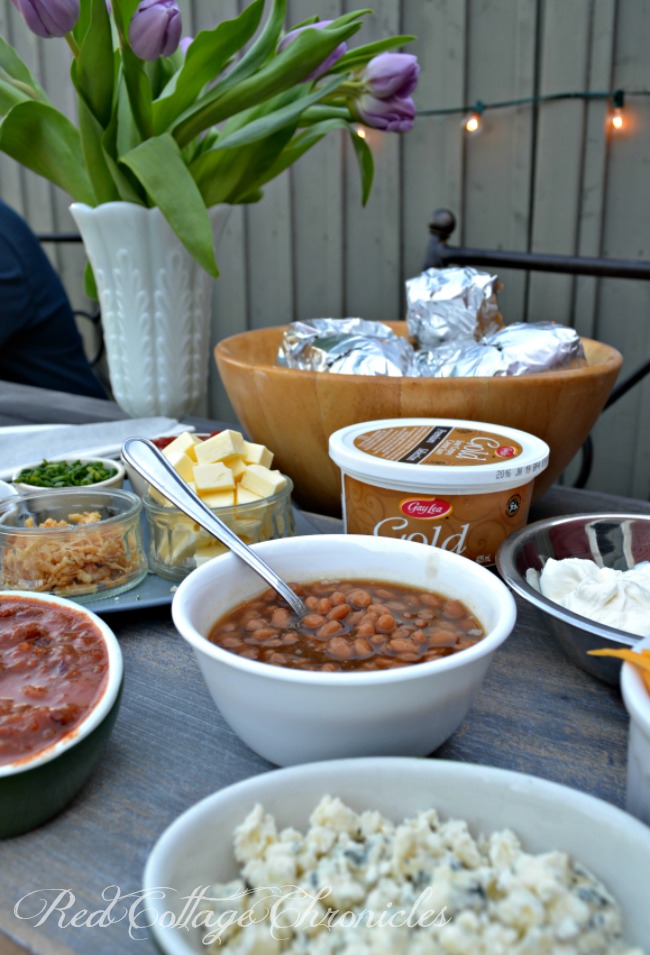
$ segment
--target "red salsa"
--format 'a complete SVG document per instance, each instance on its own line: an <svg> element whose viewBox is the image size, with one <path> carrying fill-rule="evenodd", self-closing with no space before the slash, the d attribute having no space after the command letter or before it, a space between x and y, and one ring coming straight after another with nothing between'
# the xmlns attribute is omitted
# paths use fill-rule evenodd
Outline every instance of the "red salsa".
<svg viewBox="0 0 650 955"><path fill-rule="evenodd" d="M302 598L309 612L300 620L275 591L270 589L241 605L214 625L207 639L223 648L247 659L295 669L331 672L382 670L435 660L455 653L475 643L485 635L481 625L461 601L435 593L391 583L358 580L354 581L325 581L291 586Z"/></svg>
<svg viewBox="0 0 650 955"><path fill-rule="evenodd" d="M20 597L5 596L0 598L0 765L28 758L49 747L74 730L101 697L108 680L108 652L101 632L83 613L60 606Z"/></svg>

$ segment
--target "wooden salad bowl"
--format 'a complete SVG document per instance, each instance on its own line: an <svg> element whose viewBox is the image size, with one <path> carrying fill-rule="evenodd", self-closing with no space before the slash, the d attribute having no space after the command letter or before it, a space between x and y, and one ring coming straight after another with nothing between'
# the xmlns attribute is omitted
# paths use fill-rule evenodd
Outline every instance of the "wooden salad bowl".
<svg viewBox="0 0 650 955"><path fill-rule="evenodd" d="M289 369L275 363L285 325L239 333L220 342L215 349L215 360L228 397L241 424L251 440L266 444L275 454L274 465L293 479L295 501L305 509L338 516L341 510L341 472L328 457L328 438L335 430L354 423L385 418L426 417L454 417L510 426L536 435L550 444L550 466L535 480L534 497L539 497L560 475L584 443L606 402L622 364L622 355L611 346L589 339L582 340L589 365L578 368L510 377L427 378L344 375ZM387 322L396 333L407 335L406 322Z"/></svg>

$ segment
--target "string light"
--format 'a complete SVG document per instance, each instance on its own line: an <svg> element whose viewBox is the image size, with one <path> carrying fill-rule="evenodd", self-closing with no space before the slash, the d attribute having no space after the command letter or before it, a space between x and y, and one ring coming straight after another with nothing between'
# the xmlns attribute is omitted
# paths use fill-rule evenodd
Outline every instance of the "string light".
<svg viewBox="0 0 650 955"><path fill-rule="evenodd" d="M614 94L612 100L613 107L608 117L608 122L612 131L619 132L625 127L623 111L624 103L624 91L618 89Z"/></svg>
<svg viewBox="0 0 650 955"><path fill-rule="evenodd" d="M462 125L466 132L473 135L480 133L482 128L481 119L481 115L484 108L484 104L478 101L470 114L464 117Z"/></svg>
<svg viewBox="0 0 650 955"><path fill-rule="evenodd" d="M461 126L469 135L476 135L482 128L482 114L487 110L538 104L546 102L574 99L585 101L603 100L612 102L607 115L607 128L612 132L617 133L626 129L624 109L625 97L640 96L650 96L650 90L638 90L626 91L618 89L613 91L563 92L545 95L533 96L490 103L485 103L479 100L475 103L459 107L423 110L417 110L417 118L426 116L463 115Z"/></svg>
<svg viewBox="0 0 650 955"><path fill-rule="evenodd" d="M356 135L361 139L366 139L367 135L366 130L362 127L356 127Z"/></svg>

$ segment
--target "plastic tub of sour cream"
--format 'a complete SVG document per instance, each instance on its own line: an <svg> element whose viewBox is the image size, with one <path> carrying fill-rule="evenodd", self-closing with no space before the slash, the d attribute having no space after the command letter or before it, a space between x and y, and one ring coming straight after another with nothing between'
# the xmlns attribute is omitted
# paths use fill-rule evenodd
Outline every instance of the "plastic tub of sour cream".
<svg viewBox="0 0 650 955"><path fill-rule="evenodd" d="M459 553L481 564L492 565L502 540L527 522L534 478L548 466L549 445L531 434L504 426L457 419L408 418L376 420L352 425L334 432L329 439L329 456L341 470L343 515L346 533L393 537L416 541Z"/></svg>

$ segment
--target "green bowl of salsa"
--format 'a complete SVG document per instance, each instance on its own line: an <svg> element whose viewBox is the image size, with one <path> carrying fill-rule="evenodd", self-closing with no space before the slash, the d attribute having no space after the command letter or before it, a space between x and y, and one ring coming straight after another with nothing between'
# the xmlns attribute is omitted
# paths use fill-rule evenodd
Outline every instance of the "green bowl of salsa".
<svg viewBox="0 0 650 955"><path fill-rule="evenodd" d="M0 780L0 839L15 836L36 828L61 812L87 781L106 748L119 708L123 682L123 659L117 639L109 627L93 612L65 598L25 591L0 592Z"/></svg>

